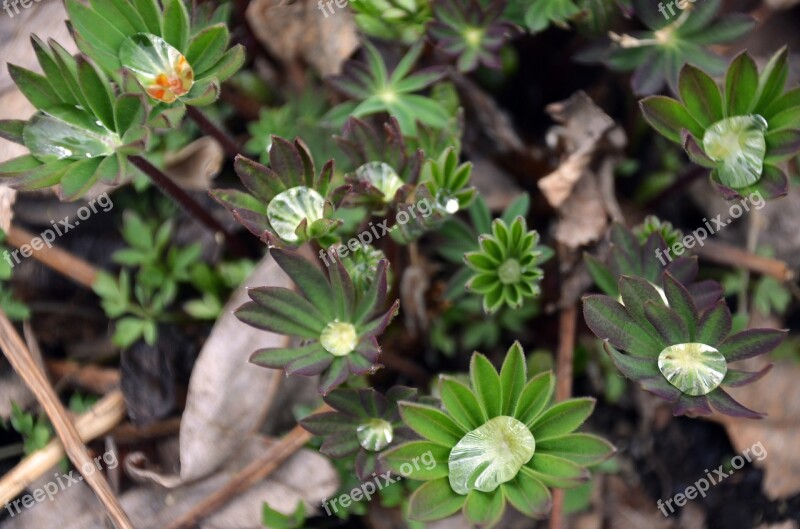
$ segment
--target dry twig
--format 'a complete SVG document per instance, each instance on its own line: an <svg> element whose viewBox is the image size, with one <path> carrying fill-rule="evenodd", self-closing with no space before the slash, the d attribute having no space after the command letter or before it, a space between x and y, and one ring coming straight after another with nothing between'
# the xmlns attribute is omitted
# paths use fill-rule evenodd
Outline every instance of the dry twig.
<svg viewBox="0 0 800 529"><path fill-rule="evenodd" d="M92 473L86 472L84 478L104 506L109 517L118 529L135 529L102 474L94 471L95 465L82 441L79 433L50 383L31 355L18 333L3 311L0 310L0 346L14 369L34 394L50 420L57 435L63 444L66 454L81 473L85 465L93 469Z"/></svg>

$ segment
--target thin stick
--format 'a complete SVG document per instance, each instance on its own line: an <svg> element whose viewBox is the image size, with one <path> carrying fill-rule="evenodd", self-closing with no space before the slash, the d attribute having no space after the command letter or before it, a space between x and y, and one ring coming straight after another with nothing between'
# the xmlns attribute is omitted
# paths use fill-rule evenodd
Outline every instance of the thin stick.
<svg viewBox="0 0 800 529"><path fill-rule="evenodd" d="M196 506L168 526L166 529L188 529L197 525L199 521L215 510L222 506L234 496L241 493L268 476L286 460L310 440L311 434L298 425L296 426L275 445L269 449L259 458L253 461L238 473L225 485L205 498ZM329 406L323 405L314 412L318 413L330 410Z"/></svg>
<svg viewBox="0 0 800 529"><path fill-rule="evenodd" d="M27 456L0 480L0 504L5 504L18 495L35 480L43 475L56 465L65 455L63 446L57 438L49 442L45 447ZM75 426L82 442L89 442L107 433L124 419L126 408L121 391L117 390L106 396L75 420Z"/></svg>
<svg viewBox="0 0 800 529"><path fill-rule="evenodd" d="M572 393L573 363L578 315L578 309L576 303L572 303L561 310L559 320L559 341L556 362L556 373L557 377L556 388L556 401L562 401L568 399ZM553 501L549 526L550 529L562 529L563 525L564 491L556 488L553 492ZM559 261L564 262L569 260L568 249L562 246L559 249Z"/></svg>
<svg viewBox="0 0 800 529"><path fill-rule="evenodd" d="M241 238L225 229L215 217L209 213L208 209L195 200L159 169L153 165L146 159L140 156L130 156L129 161L141 171L148 176L153 183L166 195L172 199L190 216L198 221L215 234L219 242L224 238L226 244L231 251L238 256L244 257L249 255L247 246Z"/></svg>
<svg viewBox="0 0 800 529"><path fill-rule="evenodd" d="M104 368L93 365L83 365L70 361L49 359L45 361L47 370L54 379L69 382L72 386L99 394L105 394L111 392L120 385L120 373L118 369Z"/></svg>
<svg viewBox="0 0 800 529"><path fill-rule="evenodd" d="M86 261L68 252L57 247L42 246L40 250L32 250L31 257L78 284L91 289L99 269ZM12 224L7 234L7 242L18 249L26 246L30 247L31 241L38 236Z"/></svg>
<svg viewBox="0 0 800 529"><path fill-rule="evenodd" d="M80 435L43 372L39 368L19 335L3 311L0 309L0 346L9 362L33 393L49 418L56 433L64 446L66 453L77 469L83 474L82 469L92 467L92 473L86 472L84 478L104 506L109 517L118 529L134 529L133 525L112 491L104 476L96 471L94 463L82 441Z"/></svg>
<svg viewBox="0 0 800 529"><path fill-rule="evenodd" d="M215 123L198 108L187 104L187 114L191 120L197 124L201 131L217 140L223 148L227 156L231 159L235 159L243 151L235 140L225 131Z"/></svg>
<svg viewBox="0 0 800 529"><path fill-rule="evenodd" d="M697 247L695 251L698 256L705 260L735 268L741 267L754 272L772 277L782 282L792 281L796 275L785 262L776 259L760 256L726 243L708 240L704 246Z"/></svg>

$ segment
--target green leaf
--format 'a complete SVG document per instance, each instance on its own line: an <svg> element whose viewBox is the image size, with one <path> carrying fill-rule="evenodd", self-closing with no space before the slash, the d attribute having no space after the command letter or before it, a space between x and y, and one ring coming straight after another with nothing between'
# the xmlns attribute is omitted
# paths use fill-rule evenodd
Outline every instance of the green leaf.
<svg viewBox="0 0 800 529"><path fill-rule="evenodd" d="M595 405L595 398L576 398L555 404L541 415L533 422L531 430L537 443L553 437L561 436L572 432L582 424L591 414Z"/></svg>
<svg viewBox="0 0 800 529"><path fill-rule="evenodd" d="M90 44L89 50L85 45L80 48L107 71L113 72L119 69L118 52L122 43L128 36L115 27L112 22L108 21L80 0L66 0L66 8L69 15L70 22L81 39L79 44Z"/></svg>
<svg viewBox="0 0 800 529"><path fill-rule="evenodd" d="M103 73L87 60L82 57L77 62L78 71L78 79L80 87L94 114L109 130L115 130L114 109L114 97L110 83Z"/></svg>
<svg viewBox="0 0 800 529"><path fill-rule="evenodd" d="M757 91L754 99L752 112L758 114L765 111L771 103L782 95L788 76L789 70L787 62L788 58L788 48L785 46L770 59L759 78L759 82Z"/></svg>
<svg viewBox="0 0 800 529"><path fill-rule="evenodd" d="M97 172L100 164L105 157L98 157L79 161L72 164L60 181L60 196L62 200L71 201L82 197L97 181L98 176Z"/></svg>
<svg viewBox="0 0 800 529"><path fill-rule="evenodd" d="M24 145L23 135L23 131L26 121L22 120L0 120L0 137L18 144Z"/></svg>
<svg viewBox="0 0 800 529"><path fill-rule="evenodd" d="M204 73L204 77L212 75L221 83L233 76L243 65L246 58L245 49L241 44L237 44L226 52L215 64ZM198 80L203 81L205 77Z"/></svg>
<svg viewBox="0 0 800 529"><path fill-rule="evenodd" d="M409 466L415 469L408 477L422 481L428 481L448 477L448 467L449 449L434 443L426 441L412 441L383 452L380 456L387 468L399 475ZM431 453L435 463L431 465L419 465L421 454Z"/></svg>
<svg viewBox="0 0 800 529"><path fill-rule="evenodd" d="M141 17L129 2L129 0L91 0L90 5L94 11L121 31L127 35L149 31Z"/></svg>
<svg viewBox="0 0 800 529"><path fill-rule="evenodd" d="M295 252L273 248L270 253L278 264L289 276L314 307L320 311L327 320L331 321L335 320L332 293L328 280L318 268Z"/></svg>
<svg viewBox="0 0 800 529"><path fill-rule="evenodd" d="M587 324L595 335L602 340L607 340L616 347L639 357L654 357L659 353L662 347L649 333L642 329L619 303L605 296L591 295L584 298L584 318Z"/></svg>
<svg viewBox="0 0 800 529"><path fill-rule="evenodd" d="M761 355L769 352L778 346L786 338L787 332L782 330L772 329L750 329L736 334L726 339L718 348L728 362L732 362L746 359Z"/></svg>
<svg viewBox="0 0 800 529"><path fill-rule="evenodd" d="M461 509L468 497L457 494L451 489L447 478L437 480L426 482L415 491L409 499L408 515L410 519L422 522L437 520L451 515Z"/></svg>
<svg viewBox="0 0 800 529"><path fill-rule="evenodd" d="M501 368L500 378L502 393L502 402L501 415L510 415L513 413L520 396L527 382L527 369L525 357L521 346L519 342L515 342L508 351L505 359Z"/></svg>
<svg viewBox="0 0 800 529"><path fill-rule="evenodd" d="M146 31L152 34L161 36L162 32L161 27L161 15L157 0L130 0L146 25L147 29Z"/></svg>
<svg viewBox="0 0 800 529"><path fill-rule="evenodd" d="M407 425L421 436L437 444L449 448L457 444L466 431L455 423L451 418L441 411L430 406L415 403L403 402L399 404L401 415Z"/></svg>
<svg viewBox="0 0 800 529"><path fill-rule="evenodd" d="M758 87L758 69L755 62L746 52L741 52L731 63L725 76L725 105L727 116L741 116L747 114L754 101Z"/></svg>
<svg viewBox="0 0 800 529"><path fill-rule="evenodd" d="M162 36L167 42L182 52L186 51L189 38L190 26L189 14L182 0L164 0L164 7L162 21Z"/></svg>
<svg viewBox="0 0 800 529"><path fill-rule="evenodd" d="M67 86L71 96L70 100L76 102L81 106L86 109L90 108L89 104L84 95L78 83L78 75L77 62L69 52L62 46L56 42L51 40L49 43L54 55L54 58L60 72L61 78ZM100 63L104 68L106 66Z"/></svg>
<svg viewBox="0 0 800 529"><path fill-rule="evenodd" d="M468 495L464 507L464 514L469 521L474 524L479 524L483 526L492 526L498 521L504 512L505 500L503 492L499 490L489 493L483 492L476 490L472 490Z"/></svg>
<svg viewBox="0 0 800 529"><path fill-rule="evenodd" d="M603 292L609 296L616 298L619 294L616 279L609 268L598 259L587 252L584 252L584 261L590 274L597 285Z"/></svg>
<svg viewBox="0 0 800 529"><path fill-rule="evenodd" d="M190 64L198 77L213 67L222 56L226 49L229 41L229 35L227 27L223 24L218 24L207 28L195 35L189 43L186 55L186 59Z"/></svg>
<svg viewBox="0 0 800 529"><path fill-rule="evenodd" d="M115 344L123 348L127 348L141 338L144 332L145 321L134 317L126 317L116 321L115 330L112 340Z"/></svg>
<svg viewBox="0 0 800 529"><path fill-rule="evenodd" d="M47 79L42 75L9 63L8 68L9 73L15 84L32 105L38 109L43 109L61 103L61 99L54 91Z"/></svg>
<svg viewBox="0 0 800 529"><path fill-rule="evenodd" d="M555 378L552 372L544 372L532 378L523 389L514 411L513 416L530 427L550 402L552 398L555 387Z"/></svg>
<svg viewBox="0 0 800 529"><path fill-rule="evenodd" d="M444 407L454 420L466 431L470 431L484 424L488 419L486 415L472 390L464 384L451 377L440 376L441 390L441 397Z"/></svg>
<svg viewBox="0 0 800 529"><path fill-rule="evenodd" d="M523 470L517 476L514 480L501 485L503 491L506 497L513 507L523 514L530 517L538 519L543 518L550 512L552 504L551 494L548 488L540 481L527 472Z"/></svg>
<svg viewBox="0 0 800 529"><path fill-rule="evenodd" d="M703 71L687 63L681 71L679 79L679 89L681 100L691 116L700 123L703 127L707 127L723 118L722 99L719 89L713 79Z"/></svg>
<svg viewBox="0 0 800 529"><path fill-rule="evenodd" d="M646 121L662 135L673 142L681 143L681 130L686 129L698 137L703 137L704 128L692 117L684 106L674 99L663 96L650 96L639 102Z"/></svg>
<svg viewBox="0 0 800 529"><path fill-rule="evenodd" d="M241 321L257 328L289 336L319 340L321 331L318 324L301 316L297 318L295 314L289 312L284 303L275 308L262 306L252 302L247 302L235 311L236 317Z"/></svg>
<svg viewBox="0 0 800 529"><path fill-rule="evenodd" d="M740 38L753 29L756 25L756 21L748 15L738 13L730 15L724 16L697 32L687 35L693 44L703 46L713 44L722 44L734 41Z"/></svg>
<svg viewBox="0 0 800 529"><path fill-rule="evenodd" d="M115 128L119 133L123 134L133 127L144 124L146 119L146 114L143 96L135 94L124 94L117 98L114 104L114 118Z"/></svg>
<svg viewBox="0 0 800 529"><path fill-rule="evenodd" d="M688 330L685 323L676 311L672 310L659 302L647 301L644 306L644 311L648 320L659 333L665 342L664 345L683 343L691 341Z"/></svg>
<svg viewBox="0 0 800 529"><path fill-rule="evenodd" d="M664 288L665 294L669 302L669 307L679 315L688 330L690 339L694 339L698 317L698 312L693 299L689 291L670 274L666 273L664 276Z"/></svg>
<svg viewBox="0 0 800 529"><path fill-rule="evenodd" d="M471 384L488 419L502 415L502 392L500 378L497 372L489 360L483 355L479 353L474 353L471 358L470 369Z"/></svg>
<svg viewBox="0 0 800 529"><path fill-rule="evenodd" d="M35 35L31 35L31 41L38 59L40 65L48 82L57 96L64 102L74 104L80 101L74 98L68 84L63 77L61 70L52 52L48 46Z"/></svg>
<svg viewBox="0 0 800 529"><path fill-rule="evenodd" d="M209 81L195 83L189 93L181 97L181 101L187 105L198 106L207 106L217 101L221 93L221 89L216 79Z"/></svg>
<svg viewBox="0 0 800 529"><path fill-rule="evenodd" d="M563 458L583 466L598 464L613 455L616 450L608 441L597 436L589 434L577 433L549 439L537 443L537 451Z"/></svg>
<svg viewBox="0 0 800 529"><path fill-rule="evenodd" d="M590 477L589 471L584 467L565 459L541 453L537 453L528 465L522 471L530 474L547 486L557 488L570 488L588 480Z"/></svg>

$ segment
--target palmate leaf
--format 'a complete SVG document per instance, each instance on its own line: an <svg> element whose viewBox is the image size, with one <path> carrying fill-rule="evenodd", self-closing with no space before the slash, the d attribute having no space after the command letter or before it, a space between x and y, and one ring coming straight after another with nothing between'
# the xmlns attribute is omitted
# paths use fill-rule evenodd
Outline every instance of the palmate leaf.
<svg viewBox="0 0 800 529"><path fill-rule="evenodd" d="M721 73L725 65L720 58L706 49L708 45L726 43L739 39L755 26L755 20L743 13L716 17L721 5L720 0L706 0L683 10L672 5L644 0L634 0L636 16L647 26L649 30L627 35L613 35L612 45L598 56L611 68L626 71L635 70L631 80L632 88L637 95L649 95L659 92L666 83L674 93L678 92L679 72L685 63L690 63L714 75ZM587 61L597 59L586 54ZM665 9L664 5L669 6L672 12Z"/></svg>
<svg viewBox="0 0 800 529"><path fill-rule="evenodd" d="M116 96L105 74L91 60L80 57L77 61L54 41L46 45L41 40L33 38L33 45L43 70L47 73L47 77L12 66L10 71L22 91L37 108L37 112L26 122L15 121L3 123L1 136L25 145L32 155L0 166L0 176L10 178L9 183L19 189L36 189L59 185L58 194L64 200L74 200L81 197L98 181L113 185L134 171L126 157L147 152L151 133L144 127L145 107L142 98L128 95Z"/></svg>
<svg viewBox="0 0 800 529"><path fill-rule="evenodd" d="M793 91L783 94L788 74L788 51L784 48L776 52L760 74L751 57L745 53L738 55L729 65L725 78L725 87L721 92L711 77L700 69L687 64L682 68L678 82L681 101L661 96L648 97L639 102L646 121L661 134L672 141L680 142L693 162L711 169L711 183L729 200L759 192L766 199L777 198L788 193L788 178L778 166L800 153L800 94Z"/></svg>
<svg viewBox="0 0 800 529"><path fill-rule="evenodd" d="M199 19L196 27L192 27L185 0L165 0L162 10L154 0L67 0L66 6L79 48L117 82L122 84L126 69L134 70L142 90L155 100L178 106L184 103L199 106L210 104L218 98L219 85L242 66L245 57L241 45L228 49L229 35L224 23L209 24ZM198 84L191 92L191 81Z"/></svg>
<svg viewBox="0 0 800 529"><path fill-rule="evenodd" d="M413 93L428 87L444 75L444 69L436 67L415 73L410 73L424 46L423 42L414 45L400 61L391 74L378 50L368 42L364 42L365 62L348 61L345 65L343 74L329 79L332 85L343 93L360 101L351 112L354 117L362 117L381 112L387 112L396 118L404 136L417 136L417 120L432 127L443 127L451 117L433 100ZM345 117L340 111L341 105L332 109L326 116L327 121L333 116ZM341 122L333 125L341 126Z"/></svg>

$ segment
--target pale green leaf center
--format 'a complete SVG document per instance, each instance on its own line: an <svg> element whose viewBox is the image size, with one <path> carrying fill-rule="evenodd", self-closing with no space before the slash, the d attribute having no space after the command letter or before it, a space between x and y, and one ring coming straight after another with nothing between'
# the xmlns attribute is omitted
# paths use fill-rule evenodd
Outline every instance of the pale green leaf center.
<svg viewBox="0 0 800 529"><path fill-rule="evenodd" d="M517 260L513 258L509 258L498 269L498 277L501 283L506 284L513 284L520 281L522 274L521 266Z"/></svg>
<svg viewBox="0 0 800 529"><path fill-rule="evenodd" d="M336 320L327 324L320 337L320 342L324 349L334 356L344 356L352 352L355 348L358 342L358 336L355 327L350 323Z"/></svg>

